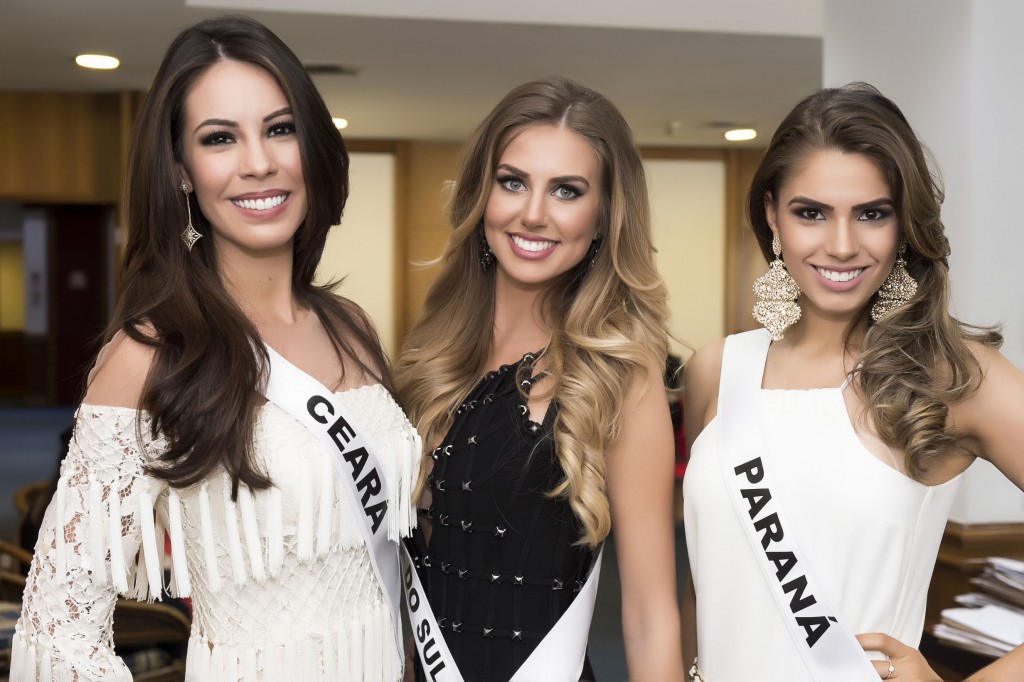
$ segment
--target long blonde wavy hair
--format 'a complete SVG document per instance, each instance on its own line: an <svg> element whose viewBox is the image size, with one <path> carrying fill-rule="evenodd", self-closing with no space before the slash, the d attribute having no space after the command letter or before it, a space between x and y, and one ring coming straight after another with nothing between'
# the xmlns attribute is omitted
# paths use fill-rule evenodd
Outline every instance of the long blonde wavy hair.
<svg viewBox="0 0 1024 682"><path fill-rule="evenodd" d="M916 480L924 480L936 459L955 448L957 436L947 425L948 405L972 393L982 378L981 368L966 342L975 341L998 348L1003 339L996 329L968 325L950 316L949 244L939 213L944 194L938 173L930 170L926 151L899 108L870 84L854 83L840 88L822 89L801 101L778 128L755 175L748 198L747 213L766 260L772 260L771 233L764 210L766 196L776 196L787 175L809 155L825 149L863 155L873 162L886 180L896 206L901 235L907 244L905 258L910 275L919 283L916 295L907 303L873 323L866 306L848 328L845 341L849 347L854 331L867 328L854 376L862 391L879 437L886 445L904 451L906 471Z"/></svg>
<svg viewBox="0 0 1024 682"><path fill-rule="evenodd" d="M462 403L485 371L492 346L494 314L494 267L484 273L480 263L480 226L502 152L515 134L532 125L551 124L576 132L590 144L600 159L603 195L598 228L604 243L590 268L587 259L551 283L543 298L544 314L552 335L543 355L552 384L550 392L559 409L554 424L554 450L566 477L550 494L566 496L583 529L582 542L594 547L608 535L611 522L605 483L606 451L619 435L624 398L635 376L647 374L652 358L666 358L668 344L666 289L655 267L645 172L630 130L618 110L605 97L566 77L553 77L524 84L511 91L483 121L464 147L456 180L446 211L452 231L441 259L441 272L428 294L421 319L407 335L395 369L396 386L411 419L429 445L440 441L451 425L455 409ZM422 473L418 491L422 491L426 473Z"/></svg>

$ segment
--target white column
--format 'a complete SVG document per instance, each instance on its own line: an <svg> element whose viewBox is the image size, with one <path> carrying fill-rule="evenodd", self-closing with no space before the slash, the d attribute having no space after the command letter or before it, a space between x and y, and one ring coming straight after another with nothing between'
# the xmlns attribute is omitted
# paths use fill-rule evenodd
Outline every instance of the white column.
<svg viewBox="0 0 1024 682"><path fill-rule="evenodd" d="M954 313L967 322L1004 325L1006 356L1019 367L1024 367L1024 287L1021 283L1019 259L1024 255L1024 212L1019 198L1024 195L1024 133L1020 119L1024 106L1019 74L1024 66L1024 44L1018 30L1024 23L1024 3L1014 0L825 0L824 85L833 86L857 80L869 81L898 104L933 155L945 181L946 197L942 215L950 241ZM978 462L969 469L953 511L952 519L962 523L1024 522L1024 494L987 462Z"/></svg>

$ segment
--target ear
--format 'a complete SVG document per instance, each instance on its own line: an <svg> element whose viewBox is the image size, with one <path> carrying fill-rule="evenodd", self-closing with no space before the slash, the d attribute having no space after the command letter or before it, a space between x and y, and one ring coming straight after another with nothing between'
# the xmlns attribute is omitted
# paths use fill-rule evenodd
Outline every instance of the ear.
<svg viewBox="0 0 1024 682"><path fill-rule="evenodd" d="M774 235L778 236L777 221L777 206L775 201L771 192L766 192L764 198L764 206L767 222L773 234Z"/></svg>
<svg viewBox="0 0 1024 682"><path fill-rule="evenodd" d="M175 189L181 190L181 182L185 182L194 188L194 184L189 173L183 164L179 162L175 164L178 175L180 180L177 184L177 188Z"/></svg>

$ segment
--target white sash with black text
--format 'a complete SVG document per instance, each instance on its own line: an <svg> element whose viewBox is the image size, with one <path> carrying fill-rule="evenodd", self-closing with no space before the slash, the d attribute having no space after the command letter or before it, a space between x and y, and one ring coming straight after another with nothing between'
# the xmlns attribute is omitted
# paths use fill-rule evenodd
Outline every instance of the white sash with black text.
<svg viewBox="0 0 1024 682"><path fill-rule="evenodd" d="M603 545L593 561L585 582L575 599L508 682L578 682L585 663L586 649L600 574ZM463 682L463 678L441 632L407 548L403 544L401 549L403 580L413 637L426 679L432 682Z"/></svg>
<svg viewBox="0 0 1024 682"><path fill-rule="evenodd" d="M266 349L270 359L270 371L266 388L266 398L286 411L316 436L328 450L350 501L352 510L360 520L358 526L364 538L372 566L387 600L395 630L395 644L400 656L404 658L399 607L401 586L398 543L388 540L388 505L389 483L383 475L383 469L371 443L362 434L362 430L335 394L314 378L297 367L267 345Z"/></svg>
<svg viewBox="0 0 1024 682"><path fill-rule="evenodd" d="M717 432L719 436L720 471L728 494L755 558L794 644L814 680L853 682L879 680L878 675L856 638L839 620L796 537L794 527L785 513L769 449L763 446L764 437L761 380L764 372L762 348L758 344L770 342L766 332L763 339L755 332L727 338L720 387Z"/></svg>

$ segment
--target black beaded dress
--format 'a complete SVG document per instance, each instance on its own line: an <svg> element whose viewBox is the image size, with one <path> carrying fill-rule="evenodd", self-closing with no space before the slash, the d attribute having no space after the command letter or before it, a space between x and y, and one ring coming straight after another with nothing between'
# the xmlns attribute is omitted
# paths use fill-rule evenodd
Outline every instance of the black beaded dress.
<svg viewBox="0 0 1024 682"><path fill-rule="evenodd" d="M564 497L552 497L548 494L565 477L554 454L552 427L558 406L552 401L542 424L531 421L520 386L528 393L534 379L532 364L536 354L528 354L520 361L486 374L456 413L454 422L442 444L433 451L433 469L428 481L433 499L427 513L432 529L428 547L417 530L417 567L432 608L452 654L466 682L501 682L508 681L579 593L594 554L587 547L576 544L581 536L581 525ZM588 659L581 680L595 679ZM416 680L425 679L417 659Z"/></svg>

